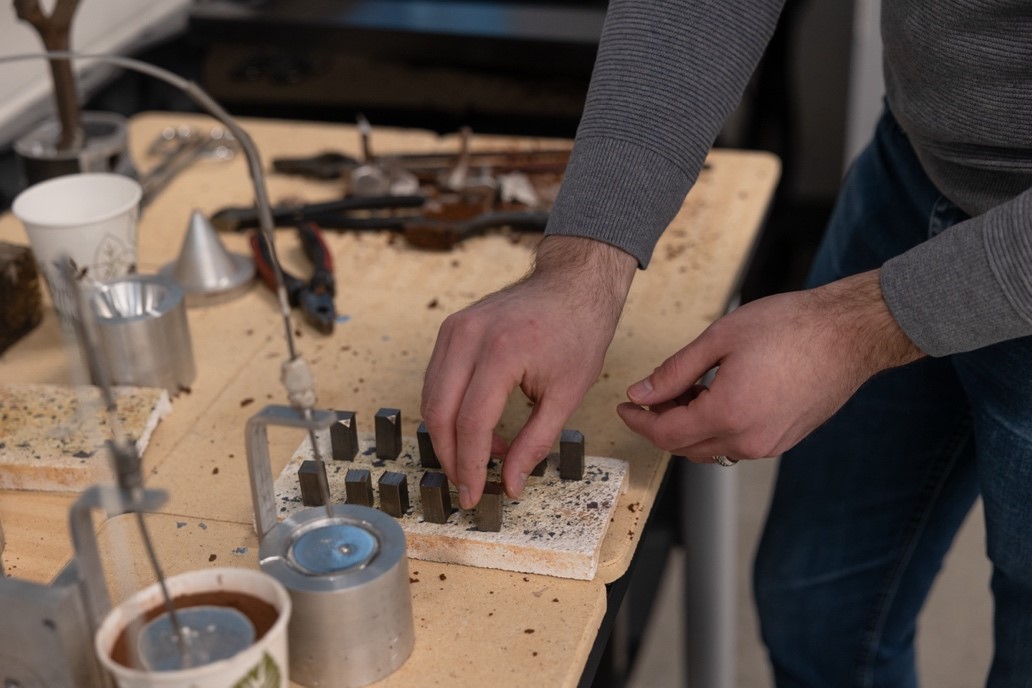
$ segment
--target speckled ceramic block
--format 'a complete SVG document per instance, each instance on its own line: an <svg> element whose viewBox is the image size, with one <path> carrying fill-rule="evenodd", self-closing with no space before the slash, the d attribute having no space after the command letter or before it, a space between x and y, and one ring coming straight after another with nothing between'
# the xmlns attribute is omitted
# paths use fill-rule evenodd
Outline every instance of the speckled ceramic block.
<svg viewBox="0 0 1032 688"><path fill-rule="evenodd" d="M530 478L519 500L502 500L502 520L499 532L477 531L473 509L454 511L444 524L425 519L422 490L413 490L409 495L411 509L398 521L405 532L409 558L586 580L595 577L601 544L620 497L628 486L628 463L620 459L586 456L583 480L560 480L557 453L548 458L549 467L544 476ZM359 452L353 465L357 469L368 470L374 482L385 472L404 473L412 484L418 484L426 470L420 463L417 437L403 437L398 458L394 460L379 459L375 454L373 434L359 433ZM307 437L274 483L280 517L286 518L301 508L295 472L302 461L313 458ZM345 477L354 471L332 470L327 473L332 496L343 494ZM501 463L488 469L488 480L500 481ZM458 504L457 494L449 492L449 503Z"/></svg>
<svg viewBox="0 0 1032 688"><path fill-rule="evenodd" d="M0 385L0 489L77 492L95 483L111 479L109 456L103 445L112 437L98 388L26 384L22 385ZM159 423L172 409L168 394L164 389L118 387L114 390L117 417L122 432L135 441L138 453L143 456L152 433Z"/></svg>

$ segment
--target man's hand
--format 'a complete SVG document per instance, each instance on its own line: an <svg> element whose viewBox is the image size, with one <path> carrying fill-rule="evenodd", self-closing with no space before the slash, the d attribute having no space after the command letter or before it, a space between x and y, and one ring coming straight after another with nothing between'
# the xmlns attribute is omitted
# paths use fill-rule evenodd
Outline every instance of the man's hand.
<svg viewBox="0 0 1032 688"><path fill-rule="evenodd" d="M482 495L489 455L505 453L502 477L509 496L518 497L532 468L547 455L562 428L600 372L637 265L634 257L610 245L580 237L548 236L539 245L534 269L526 278L447 318L442 326L426 373L421 412L444 472L458 488L461 508L474 507ZM528 421L509 446L494 433L510 394L517 385L535 405Z"/></svg>
<svg viewBox="0 0 1032 688"><path fill-rule="evenodd" d="M880 371L914 361L924 355L899 328L883 301L876 271L870 271L809 291L778 295L747 304L712 324L702 335L668 359L648 377L632 386L627 393L632 402L619 405L618 412L629 427L663 449L700 462L710 462L715 454L742 460L775 456L791 448L837 411L865 381ZM695 383L715 365L720 367L709 389Z"/></svg>

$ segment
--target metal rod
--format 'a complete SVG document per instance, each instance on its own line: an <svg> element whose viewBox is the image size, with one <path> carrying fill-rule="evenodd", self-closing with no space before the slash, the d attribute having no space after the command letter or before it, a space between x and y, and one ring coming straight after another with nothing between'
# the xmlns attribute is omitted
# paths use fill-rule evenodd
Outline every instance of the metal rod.
<svg viewBox="0 0 1032 688"><path fill-rule="evenodd" d="M100 389L111 433L110 449L118 482L119 491L125 503L124 507L135 512L142 537L152 569L160 586L165 607L169 614L176 633L181 662L184 667L189 664L189 654L187 650L190 638L184 635L166 584L166 579L155 552L143 518L142 500L143 496L141 462L135 446L124 434L119 423L115 399L111 388L109 362L101 353L95 337L91 309L81 289L70 261L64 259L60 266L62 276L72 293L77 317L71 318L73 327L82 344L83 353L88 362L88 368L98 376L93 380Z"/></svg>
<svg viewBox="0 0 1032 688"><path fill-rule="evenodd" d="M160 573L162 569L158 560L157 555L144 520L144 515L142 510L135 511L142 539L153 570L159 573L157 580L161 589L164 606L170 618L174 630L180 658L180 669L190 668L191 663L188 649L191 639L181 624L164 575Z"/></svg>

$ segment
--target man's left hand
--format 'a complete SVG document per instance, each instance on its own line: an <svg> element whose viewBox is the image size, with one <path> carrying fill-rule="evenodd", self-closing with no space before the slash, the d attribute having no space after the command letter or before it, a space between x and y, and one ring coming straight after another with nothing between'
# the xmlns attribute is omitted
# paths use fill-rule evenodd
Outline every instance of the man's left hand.
<svg viewBox="0 0 1032 688"><path fill-rule="evenodd" d="M627 393L632 402L619 405L618 413L630 428L663 449L699 462L711 462L716 454L739 460L777 456L799 442L840 408L866 380L882 370L908 363L924 356L899 327L883 301L876 270L846 278L813 290L777 295L746 304L710 325L699 337L665 361L650 376L631 386ZM696 384L708 370L720 366L709 388Z"/></svg>

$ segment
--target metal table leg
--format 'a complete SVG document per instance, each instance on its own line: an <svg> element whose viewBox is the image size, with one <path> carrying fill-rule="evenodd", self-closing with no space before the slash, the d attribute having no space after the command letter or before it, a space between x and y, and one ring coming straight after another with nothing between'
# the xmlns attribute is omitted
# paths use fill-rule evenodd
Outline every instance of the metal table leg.
<svg viewBox="0 0 1032 688"><path fill-rule="evenodd" d="M735 602L737 518L735 503L737 471L718 466L694 464L681 457L673 458L681 463L681 516L682 538L686 548L685 599L685 641L688 687L693 688L732 688L734 684L734 663L733 659L736 611Z"/></svg>

